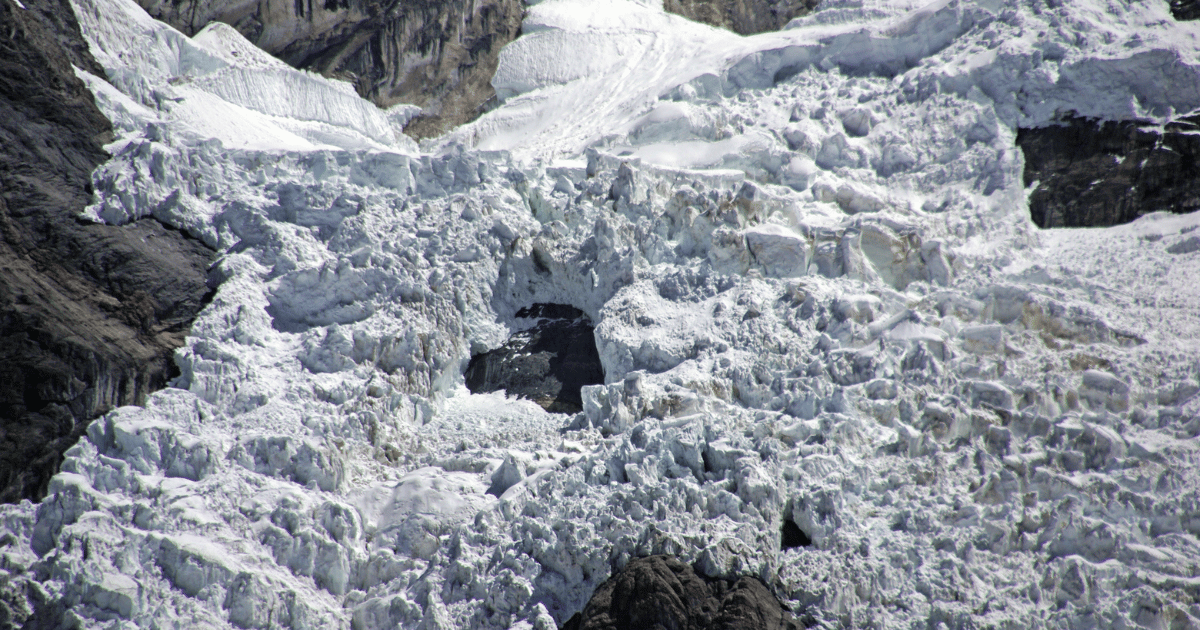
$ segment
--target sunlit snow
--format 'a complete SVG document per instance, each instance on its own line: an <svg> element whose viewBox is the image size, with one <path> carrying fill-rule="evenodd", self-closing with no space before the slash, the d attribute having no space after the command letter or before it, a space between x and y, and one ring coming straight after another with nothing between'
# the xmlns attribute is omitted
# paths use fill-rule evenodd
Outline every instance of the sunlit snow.
<svg viewBox="0 0 1200 630"><path fill-rule="evenodd" d="M340 83L288 68L218 24L190 39L146 16L131 0L76 0L82 29L108 80L80 72L117 131L110 161L95 172L90 220L119 224L150 215L217 248L216 291L176 358L182 374L171 387L97 420L69 454L43 503L0 507L8 542L0 551L5 571L27 570L86 627L551 628L581 609L597 585L635 556L672 553L711 576L757 575L794 611L829 627L932 628L1196 627L1200 620L1200 274L1199 215L1151 214L1130 225L1090 230L1037 230L1029 219L1014 128L1049 123L1059 114L1166 121L1200 108L1200 48L1195 23L1175 23L1165 2L830 2L781 31L744 38L664 13L654 2L551 0L530 4L521 37L504 49L494 83L503 105L420 149L398 131L413 109L379 110ZM592 319L607 383L585 388L583 414L548 414L531 401L467 392L461 375L472 355L500 346L516 328L515 311L538 302L576 305ZM782 551L781 527L790 518L814 544Z"/></svg>

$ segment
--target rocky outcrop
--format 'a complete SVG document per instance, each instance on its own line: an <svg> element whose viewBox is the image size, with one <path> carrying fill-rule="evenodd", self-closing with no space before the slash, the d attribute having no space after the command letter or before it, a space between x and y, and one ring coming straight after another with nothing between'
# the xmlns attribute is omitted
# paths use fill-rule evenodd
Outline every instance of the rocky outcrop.
<svg viewBox="0 0 1200 630"><path fill-rule="evenodd" d="M111 127L73 71L72 64L103 77L103 71L88 52L68 0L22 0L25 8L7 0L0 1L0 24L5 24L0 59L0 500L40 499L64 452L79 438L90 419L115 406L137 403L171 377L173 349L180 345L207 292L205 270L213 254L199 243L150 220L122 228L89 224L76 218L90 200L90 172L108 157L101 145L111 138Z"/></svg>
<svg viewBox="0 0 1200 630"><path fill-rule="evenodd" d="M693 20L746 35L782 29L792 19L803 16L815 9L820 0L664 0L664 10Z"/></svg>
<svg viewBox="0 0 1200 630"><path fill-rule="evenodd" d="M711 630L789 630L802 627L758 578L744 577L731 581L701 577L689 566L674 558L659 555L633 560L623 569L601 584L583 610L564 623L563 630L619 630L632 629Z"/></svg>
<svg viewBox="0 0 1200 630"><path fill-rule="evenodd" d="M1017 141L1025 156L1024 182L1027 187L1037 182L1029 198L1031 217L1039 227L1096 227L1127 223L1145 214L1157 211L1185 213L1200 209L1200 137L1200 117L1194 116L1172 122L1162 127L1136 121L1102 121L1075 117L1067 118L1052 126L1018 130Z"/></svg>
<svg viewBox="0 0 1200 630"><path fill-rule="evenodd" d="M360 94L384 108L402 102L422 106L422 114L409 122L405 132L417 138L434 136L478 116L495 94L490 82L496 68L500 49L519 34L523 10L522 0L484 0L468 3L439 0L398 1L394 0L296 0L292 2L270 2L266 0L138 0L151 15L192 36L213 20L230 24L259 47L294 66L352 82Z"/></svg>
<svg viewBox="0 0 1200 630"><path fill-rule="evenodd" d="M476 118L494 102L496 95L491 83L502 47L519 36L524 7L522 0L481 0L470 3L435 0L401 2L394 0L299 0L273 3L266 0L137 0L148 13L191 36L214 20L230 24L256 45L292 65L352 82L359 94L384 108L404 102L420 106L423 112L408 123L404 131L415 138L433 137ZM776 30L816 7L818 0L666 0L665 9L685 17L744 34Z"/></svg>
<svg viewBox="0 0 1200 630"><path fill-rule="evenodd" d="M504 346L472 358L464 375L467 387L473 392L505 391L510 395L533 400L549 411L559 413L577 413L582 410L581 388L586 385L603 384L604 374L595 342L593 325L580 310L567 305L551 304L536 304L517 312L516 318L530 326L513 334Z"/></svg>
<svg viewBox="0 0 1200 630"><path fill-rule="evenodd" d="M1188 21L1200 18L1200 0L1170 0L1170 9L1174 18L1179 21Z"/></svg>

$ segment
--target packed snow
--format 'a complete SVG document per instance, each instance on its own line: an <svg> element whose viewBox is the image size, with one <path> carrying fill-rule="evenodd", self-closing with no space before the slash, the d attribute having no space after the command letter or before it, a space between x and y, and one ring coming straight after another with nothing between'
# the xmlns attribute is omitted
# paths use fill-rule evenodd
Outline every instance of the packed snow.
<svg viewBox="0 0 1200 630"><path fill-rule="evenodd" d="M547 0L530 5L521 37L504 50L494 82L503 105L420 149L398 131L415 109L378 110L338 82L288 68L218 24L190 39L148 17L130 0L75 0L83 32L108 77L82 75L118 132L110 161L96 171L89 220L120 224L150 215L215 247L217 292L175 358L183 375L140 407L123 407L97 420L68 455L44 502L3 507L2 571L68 606L68 617L89 628L553 628L581 609L597 585L635 556L669 552L714 577L759 576L793 612L822 627L1191 628L1200 623L1200 215L1151 214L1128 226L1039 232L1029 219L1014 131L1068 114L1167 121L1200 109L1197 26L1172 21L1166 2L830 1L782 31L744 38L666 14L655 2ZM549 414L530 401L466 391L462 374L471 356L504 344L519 309L537 302L574 304L593 320L607 384L585 388L583 414ZM813 545L781 550L783 522L795 522Z"/></svg>

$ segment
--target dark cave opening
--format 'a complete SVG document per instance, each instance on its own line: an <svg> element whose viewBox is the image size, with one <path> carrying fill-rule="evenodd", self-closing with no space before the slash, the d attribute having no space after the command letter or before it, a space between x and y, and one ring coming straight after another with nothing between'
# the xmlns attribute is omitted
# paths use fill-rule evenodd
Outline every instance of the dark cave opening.
<svg viewBox="0 0 1200 630"><path fill-rule="evenodd" d="M784 520L781 530L781 548L785 550L803 547L808 547L812 545L812 539L791 519L789 518Z"/></svg>
<svg viewBox="0 0 1200 630"><path fill-rule="evenodd" d="M579 308L562 304L537 303L521 309L515 314L518 323L527 326L518 330L501 347L472 357L464 374L467 387L473 394L505 390L509 395L533 400L548 411L556 413L577 413L582 411L582 386L604 383L604 375L594 337L594 324Z"/></svg>

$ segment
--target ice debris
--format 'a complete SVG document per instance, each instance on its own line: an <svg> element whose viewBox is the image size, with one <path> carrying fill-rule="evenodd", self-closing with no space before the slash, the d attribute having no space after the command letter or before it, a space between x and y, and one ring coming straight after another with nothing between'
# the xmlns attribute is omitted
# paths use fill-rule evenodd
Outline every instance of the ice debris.
<svg viewBox="0 0 1200 630"><path fill-rule="evenodd" d="M505 51L495 84L507 103L421 152L395 138L387 116L321 79L272 67L240 66L218 52L235 34L193 41L155 24L124 0L79 0L76 9L113 84L90 83L121 134L97 180L93 218L118 224L151 215L219 248L218 289L179 354L176 386L99 419L67 457L44 503L2 507L7 582L63 603L69 616L91 626L534 628L567 621L614 571L648 554L672 554L712 578L757 577L790 610L826 627L1070 627L1195 626L1200 619L1198 486L1200 257L1171 252L1200 218L1151 215L1122 228L1038 231L1030 223L1014 127L1070 107L1085 115L1156 115L1200 106L1192 37L1158 5L941 1L921 9L898 3L832 3L784 31L743 38L688 23L649 4L550 0L531 6L524 36ZM499 347L521 326L516 312L533 303L571 304L592 320L605 382L582 388L582 413L564 416L500 393L469 394L462 377L472 355Z"/></svg>

